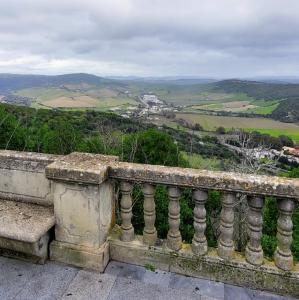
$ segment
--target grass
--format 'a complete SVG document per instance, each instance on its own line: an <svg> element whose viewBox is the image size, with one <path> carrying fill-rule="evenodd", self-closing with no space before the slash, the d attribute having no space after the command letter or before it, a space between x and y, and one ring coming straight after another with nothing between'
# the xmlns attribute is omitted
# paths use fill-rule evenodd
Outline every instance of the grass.
<svg viewBox="0 0 299 300"><path fill-rule="evenodd" d="M286 131L287 130L271 129L261 129L251 128L247 128L246 131L253 132L253 131L257 131L264 134L268 134L275 137L279 137L281 135L286 135L290 137L295 143L299 144L299 129L296 130L290 129Z"/></svg>
<svg viewBox="0 0 299 300"><path fill-rule="evenodd" d="M155 272L156 269L154 268L156 267L150 264L145 264L145 269L151 271L151 272Z"/></svg>
<svg viewBox="0 0 299 300"><path fill-rule="evenodd" d="M73 108L94 108L98 110L107 110L112 107L115 107L125 105L136 105L136 101L131 98L123 96L119 96L111 91L106 89L98 90L91 89L90 91L71 91L61 88L32 88L20 90L16 94L18 95L28 97L34 100L32 102L32 107L37 108L44 107L43 104L50 107Z"/></svg>
<svg viewBox="0 0 299 300"><path fill-rule="evenodd" d="M234 128L238 129L242 129L250 131L259 131L262 133L267 133L274 136L278 136L283 134L288 136L294 140L294 142L299 143L299 126L293 123L285 123L267 118L247 118L241 117L219 116L206 115L197 113L176 113L177 118L182 118L192 123L199 123L205 130L210 131L215 131L216 128L222 126L228 130Z"/></svg>
<svg viewBox="0 0 299 300"><path fill-rule="evenodd" d="M279 101L275 100L269 101L261 100L257 100L253 98L247 96L243 94L226 94L226 97L220 98L211 99L210 101L192 106L187 108L186 111L190 112L202 109L206 110L217 111L240 112L245 112L258 114L265 115L271 114L275 110L279 104Z"/></svg>
<svg viewBox="0 0 299 300"><path fill-rule="evenodd" d="M221 162L219 159L215 158L205 158L198 154L193 154L191 155L185 152L181 152L183 158L187 160L191 168L199 169L203 169L207 170L216 171L221 170Z"/></svg>
<svg viewBox="0 0 299 300"><path fill-rule="evenodd" d="M188 91L180 90L169 94L165 93L158 94L160 97L162 99L169 103L173 103L177 105L194 105L192 106L199 105L220 104L228 102L243 101L248 101L250 102L256 100L250 97L245 94L234 94L222 93L194 91L194 93Z"/></svg>
<svg viewBox="0 0 299 300"><path fill-rule="evenodd" d="M248 111L256 114L267 115L271 114L278 106L280 102L281 101L272 100L274 101L262 101L264 100L258 101L257 100L253 102L250 104L257 105L257 107L248 110Z"/></svg>

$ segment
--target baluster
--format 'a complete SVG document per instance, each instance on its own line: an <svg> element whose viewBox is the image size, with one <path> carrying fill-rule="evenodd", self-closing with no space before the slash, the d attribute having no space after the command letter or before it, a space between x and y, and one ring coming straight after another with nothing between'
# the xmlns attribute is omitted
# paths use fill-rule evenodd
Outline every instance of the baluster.
<svg viewBox="0 0 299 300"><path fill-rule="evenodd" d="M262 214L262 210L264 203L264 198L260 196L248 196L248 201L249 209L247 221L249 240L246 247L245 254L247 262L251 264L259 266L263 263L263 251L261 245L262 229L263 219Z"/></svg>
<svg viewBox="0 0 299 300"><path fill-rule="evenodd" d="M124 181L122 181L120 185L120 189L122 194L121 201L121 217L122 221L121 228L122 229L121 240L127 242L132 241L134 238L134 229L131 222L132 216L132 200L131 193L133 185L131 183Z"/></svg>
<svg viewBox="0 0 299 300"><path fill-rule="evenodd" d="M145 226L143 232L143 242L148 245L153 246L156 242L157 236L157 232L155 226L155 221L156 217L155 206L154 196L155 190L154 186L147 183L143 185L144 201L144 218Z"/></svg>
<svg viewBox="0 0 299 300"><path fill-rule="evenodd" d="M206 191L198 190L194 190L193 193L193 199L195 203L194 214L194 227L195 231L194 236L192 242L192 249L194 254L199 255L203 255L207 253L207 240L205 235L206 225L206 214L205 203L208 197L208 193Z"/></svg>
<svg viewBox="0 0 299 300"><path fill-rule="evenodd" d="M277 248L274 255L275 264L279 268L286 271L293 269L293 256L290 247L291 247L293 230L292 215L294 208L294 201L290 199L279 199L278 202L279 216L277 226Z"/></svg>
<svg viewBox="0 0 299 300"><path fill-rule="evenodd" d="M175 187L169 187L168 189L169 201L169 210L168 214L169 230L167 236L167 246L171 249L176 251L181 249L182 243L182 239L181 234L179 229L180 223L180 205L179 201L180 195L181 194L179 188Z"/></svg>
<svg viewBox="0 0 299 300"><path fill-rule="evenodd" d="M220 218L220 235L218 241L218 255L224 259L229 260L233 257L234 249L233 236L234 214L234 207L236 195L232 193L226 193L226 192L222 194L221 200L222 204L222 208Z"/></svg>

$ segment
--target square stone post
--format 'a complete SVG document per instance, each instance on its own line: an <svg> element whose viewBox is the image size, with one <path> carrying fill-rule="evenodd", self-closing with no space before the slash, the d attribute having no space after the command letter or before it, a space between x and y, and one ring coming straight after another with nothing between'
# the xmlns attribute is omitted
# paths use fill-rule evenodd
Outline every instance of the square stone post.
<svg viewBox="0 0 299 300"><path fill-rule="evenodd" d="M50 245L50 259L77 266L98 270L103 272L109 260L109 245L107 241L107 237L110 229L114 221L114 188L112 182L108 178L108 162L117 160L117 158L108 156L87 154L83 153L73 153L53 163L46 168L46 175L52 182L54 204L55 224L55 239Z"/></svg>

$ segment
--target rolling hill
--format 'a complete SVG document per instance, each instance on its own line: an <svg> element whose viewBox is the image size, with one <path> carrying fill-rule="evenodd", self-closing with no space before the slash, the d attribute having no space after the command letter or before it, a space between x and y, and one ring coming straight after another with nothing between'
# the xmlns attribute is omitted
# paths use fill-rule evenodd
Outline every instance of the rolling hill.
<svg viewBox="0 0 299 300"><path fill-rule="evenodd" d="M215 109L219 114L224 109L224 113L231 112L258 115L263 115L286 122L299 122L299 84L295 84L276 82L264 82L234 79L215 81L211 79L147 78L119 78L111 79L83 73L52 76L42 75L30 75L0 74L0 100L5 95L9 103L18 104L37 107L78 109L82 108L107 110L123 106L124 110L131 105L138 106L138 98L145 93L153 93L170 105L181 106L214 111Z"/></svg>
<svg viewBox="0 0 299 300"><path fill-rule="evenodd" d="M29 75L7 74L0 74L0 92L7 92L14 91L27 88L38 87L57 87L62 85L73 84L77 85L82 84L87 84L92 86L107 85L114 84L114 80L107 79L100 77L94 75L81 73L71 74L50 76L46 75Z"/></svg>

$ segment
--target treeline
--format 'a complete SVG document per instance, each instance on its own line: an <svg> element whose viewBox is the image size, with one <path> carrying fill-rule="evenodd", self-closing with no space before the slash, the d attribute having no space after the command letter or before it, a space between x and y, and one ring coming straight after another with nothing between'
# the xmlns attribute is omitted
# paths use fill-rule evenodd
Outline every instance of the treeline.
<svg viewBox="0 0 299 300"><path fill-rule="evenodd" d="M125 144L133 141L134 139L140 141L143 133L148 132L149 137L153 134L153 141L156 137L158 131L160 133L159 138L164 139L165 134L171 143L176 145L175 153L182 151L189 152L192 147L192 153L196 153L208 157L214 157L230 159L234 159L234 155L225 147L219 144L217 139L209 138L199 138L198 136L166 127L159 128L154 125L146 124L141 122L123 118L115 114L92 111L71 111L51 110L41 109L37 110L30 108L0 104L0 148L5 149L12 149L26 151L41 152L59 154L67 154L74 151L81 151L119 155L124 159L130 158L130 162L135 160L129 153L124 153L125 149L129 149ZM143 162L154 163L158 163L148 159ZM136 143L130 147L136 149Z"/></svg>
<svg viewBox="0 0 299 300"><path fill-rule="evenodd" d="M299 95L297 96L291 97L285 100L272 112L271 116L276 119L286 122L299 122Z"/></svg>
<svg viewBox="0 0 299 300"><path fill-rule="evenodd" d="M284 84L268 83L252 81L240 80L224 80L211 84L214 90L222 91L228 93L244 93L251 97L258 99L270 100L277 99L287 99L285 98L295 97L299 96L299 84Z"/></svg>
<svg viewBox="0 0 299 300"><path fill-rule="evenodd" d="M281 151L284 146L289 147L294 147L294 143L292 139L285 135L281 135L277 137L272 136L268 134L261 133L256 131L250 132L252 133L241 131L243 132L239 132L239 136L240 138L239 140L229 139L226 142L230 144L238 147L242 147L243 146L246 140L246 146L249 148L259 148L261 147L265 149L274 149L280 151ZM215 131L221 134L225 134L225 129L222 127L220 127Z"/></svg>

